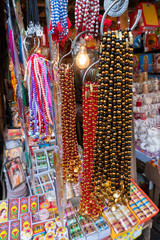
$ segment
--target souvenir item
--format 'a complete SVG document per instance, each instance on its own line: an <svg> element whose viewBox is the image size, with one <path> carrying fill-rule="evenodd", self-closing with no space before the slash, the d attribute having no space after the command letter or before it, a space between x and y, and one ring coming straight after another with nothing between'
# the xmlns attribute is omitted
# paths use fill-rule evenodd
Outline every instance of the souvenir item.
<svg viewBox="0 0 160 240"><path fill-rule="evenodd" d="M151 30L151 31L155 29L159 26L159 22L157 12L156 6L154 4L147 2L145 3L139 3L139 6L138 4L137 9L141 9L142 10L141 21L139 21L139 26L141 31L144 32L147 30Z"/></svg>
<svg viewBox="0 0 160 240"><path fill-rule="evenodd" d="M160 55L158 52L157 54L153 54L153 63L154 73L160 73Z"/></svg>
<svg viewBox="0 0 160 240"><path fill-rule="evenodd" d="M147 48L147 51L151 51L156 48L158 47L158 36L157 38L156 34L146 34L145 37L145 48Z"/></svg>
<svg viewBox="0 0 160 240"><path fill-rule="evenodd" d="M3 222L8 221L8 201L0 201L0 222Z"/></svg>
<svg viewBox="0 0 160 240"><path fill-rule="evenodd" d="M45 238L47 240L55 240L55 234L52 232L47 232Z"/></svg>
<svg viewBox="0 0 160 240"><path fill-rule="evenodd" d="M12 189L14 189L24 182L25 182L25 178L22 167L21 162L19 157L17 158L13 159L15 160L10 161L5 164L5 167L7 171L8 176L11 186Z"/></svg>
<svg viewBox="0 0 160 240"><path fill-rule="evenodd" d="M2 222L4 223L0 223L0 239L3 240L9 240L9 222Z"/></svg>
<svg viewBox="0 0 160 240"><path fill-rule="evenodd" d="M7 130L8 140L18 139L21 139L22 137L22 133L21 129L9 129Z"/></svg>
<svg viewBox="0 0 160 240"><path fill-rule="evenodd" d="M36 235L45 233L45 230L44 223L39 223L37 224L32 224L33 235Z"/></svg>
<svg viewBox="0 0 160 240"><path fill-rule="evenodd" d="M30 196L30 210L32 213L36 213L38 210L38 204L39 204L38 200L38 196L34 195L35 196Z"/></svg>
<svg viewBox="0 0 160 240"><path fill-rule="evenodd" d="M37 37L41 37L43 34L43 29L40 24L39 18L38 9L37 1L36 1L31 0L26 2L27 4L27 27L26 36L31 35L36 35Z"/></svg>
<svg viewBox="0 0 160 240"><path fill-rule="evenodd" d="M50 183L46 183L43 185L44 191L45 192L52 191L53 189L52 184Z"/></svg>
<svg viewBox="0 0 160 240"><path fill-rule="evenodd" d="M98 106L96 133L94 153L93 173L91 179L91 194L94 200L99 204L100 208L97 214L101 214L105 203L105 199L107 199L109 208L114 212L117 208L117 203L125 204L130 200L131 156L131 141L132 107L132 87L133 41L131 30L123 31L112 31L108 30L102 37L101 48L99 72Z"/></svg>
<svg viewBox="0 0 160 240"><path fill-rule="evenodd" d="M35 189L30 189L32 190L32 194L43 194L43 190L42 190L41 186L36 186Z"/></svg>
<svg viewBox="0 0 160 240"><path fill-rule="evenodd" d="M40 176L41 182L43 183L51 181L50 180L47 174L44 174Z"/></svg>
<svg viewBox="0 0 160 240"><path fill-rule="evenodd" d="M36 153L36 159L39 161L46 160L46 154L42 152L43 153Z"/></svg>
<svg viewBox="0 0 160 240"><path fill-rule="evenodd" d="M20 214L27 213L29 210L28 201L28 197L24 198L20 198Z"/></svg>
<svg viewBox="0 0 160 240"><path fill-rule="evenodd" d="M153 55L151 54L143 54L145 55L140 55L140 70L144 72L147 72L152 73L153 69L153 61L152 59Z"/></svg>
<svg viewBox="0 0 160 240"><path fill-rule="evenodd" d="M63 237L69 238L68 237L68 232L66 227L59 227L58 229L57 227L56 234L57 238L59 239Z"/></svg>
<svg viewBox="0 0 160 240"><path fill-rule="evenodd" d="M39 204L43 203L45 200L45 196L43 195L41 196L39 196Z"/></svg>
<svg viewBox="0 0 160 240"><path fill-rule="evenodd" d="M50 87L51 79L50 68L49 64L43 56L36 54L32 54L28 60L28 65L27 72L28 70L27 79L29 101L30 121L28 126L29 130L30 141L34 142L42 140L49 140L51 137L53 130L53 118L52 101L52 97Z"/></svg>
<svg viewBox="0 0 160 240"><path fill-rule="evenodd" d="M31 240L33 235L33 232L31 228L25 228L21 233L21 239L24 240Z"/></svg>
<svg viewBox="0 0 160 240"><path fill-rule="evenodd" d="M41 234L36 236L32 239L35 240L44 240L44 234Z"/></svg>
<svg viewBox="0 0 160 240"><path fill-rule="evenodd" d="M33 214L32 215L32 222L33 224L41 221L40 220L40 219L38 211L37 213Z"/></svg>
<svg viewBox="0 0 160 240"><path fill-rule="evenodd" d="M21 215L21 229L31 228L31 213L27 212L29 213L25 213Z"/></svg>
<svg viewBox="0 0 160 240"><path fill-rule="evenodd" d="M51 151L47 151L48 156L49 160L49 161L51 168L54 168L54 151L53 150Z"/></svg>
<svg viewBox="0 0 160 240"><path fill-rule="evenodd" d="M45 209L49 209L51 205L50 204L48 201L45 201L41 203L39 207L40 210Z"/></svg>
<svg viewBox="0 0 160 240"><path fill-rule="evenodd" d="M56 231L56 227L55 222L51 221L53 222L48 222L45 224L45 228L46 232L55 232Z"/></svg>
<svg viewBox="0 0 160 240"><path fill-rule="evenodd" d="M22 147L22 141L19 139L15 139L17 140L9 140L5 141L5 147L7 150L10 149L20 147Z"/></svg>
<svg viewBox="0 0 160 240"><path fill-rule="evenodd" d="M135 72L139 71L140 67L140 59L139 55L135 55L134 53L133 58L133 71Z"/></svg>
<svg viewBox="0 0 160 240"><path fill-rule="evenodd" d="M9 220L12 220L20 218L19 217L19 199L10 199L9 204Z"/></svg>
<svg viewBox="0 0 160 240"><path fill-rule="evenodd" d="M83 96L83 133L84 131L83 138L83 162L82 183L82 192L79 212L83 211L82 212L93 217L93 219L96 212L97 214L97 207L99 210L99 206L96 203L91 197L91 187L90 189L91 182L91 178L93 171L94 146L94 142L96 131L96 126L97 110L98 104L97 106L98 92L98 84L93 84L89 82L84 85L82 94ZM92 204L90 204L91 202L92 200Z"/></svg>
<svg viewBox="0 0 160 240"><path fill-rule="evenodd" d="M27 185L24 183L23 183L13 190L12 191L11 187L8 177L7 173L6 172L5 177L7 189L7 197L10 198L16 198L14 197L18 198L21 197L26 196L28 192Z"/></svg>
<svg viewBox="0 0 160 240"><path fill-rule="evenodd" d="M39 211L39 216L41 221L47 220L49 217L49 211L47 209L43 209Z"/></svg>
<svg viewBox="0 0 160 240"><path fill-rule="evenodd" d="M60 222L60 218L59 215L56 219L56 223L57 227L61 227L62 225L61 220Z"/></svg>
<svg viewBox="0 0 160 240"><path fill-rule="evenodd" d="M20 221L18 220L13 220L15 221L10 221L10 233L9 231L10 238L8 239L13 240L20 240Z"/></svg>
<svg viewBox="0 0 160 240"><path fill-rule="evenodd" d="M52 181L53 180L55 179L54 172L51 172L49 173Z"/></svg>
<svg viewBox="0 0 160 240"><path fill-rule="evenodd" d="M13 160L14 159L18 157L21 157L22 151L23 153L22 147L18 147L20 148L15 148L7 150L5 150L5 153L7 161Z"/></svg>
<svg viewBox="0 0 160 240"><path fill-rule="evenodd" d="M82 31L92 31L90 32L96 31L97 34L99 30L99 20L98 22L99 14L99 8L100 10L99 0L87 1L88 0L81 1L83 0L76 0L75 9L75 26L76 30L78 33Z"/></svg>
<svg viewBox="0 0 160 240"><path fill-rule="evenodd" d="M61 105L62 113L62 131L63 151L63 155L62 159L63 163L63 178L64 182L68 181L72 182L76 182L78 181L78 177L82 169L81 167L81 163L78 152L78 147L76 134L75 109L75 97L74 80L73 69L68 65L61 65L61 67L59 71L60 77L60 81L62 100L62 107Z"/></svg>
<svg viewBox="0 0 160 240"><path fill-rule="evenodd" d="M56 42L59 42L64 46L65 41L69 34L69 30L71 26L70 19L69 21L67 10L68 0L59 0L61 1L50 0L51 8L51 13L50 28L50 32L52 35L52 40Z"/></svg>

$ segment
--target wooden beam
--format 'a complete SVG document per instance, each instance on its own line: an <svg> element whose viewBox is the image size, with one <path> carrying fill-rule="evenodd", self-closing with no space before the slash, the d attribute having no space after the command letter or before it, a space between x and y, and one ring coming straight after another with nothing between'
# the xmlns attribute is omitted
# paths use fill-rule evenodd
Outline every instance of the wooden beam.
<svg viewBox="0 0 160 240"><path fill-rule="evenodd" d="M37 3L38 7L45 7L45 2L39 2L41 3Z"/></svg>
<svg viewBox="0 0 160 240"><path fill-rule="evenodd" d="M132 135L131 150L131 176L136 183L137 181L137 171L136 162L135 147L134 132L134 120L132 117ZM120 17L120 29L124 30L128 28L128 8Z"/></svg>
<svg viewBox="0 0 160 240"><path fill-rule="evenodd" d="M128 8L120 17L120 29L124 30L124 29L128 28Z"/></svg>

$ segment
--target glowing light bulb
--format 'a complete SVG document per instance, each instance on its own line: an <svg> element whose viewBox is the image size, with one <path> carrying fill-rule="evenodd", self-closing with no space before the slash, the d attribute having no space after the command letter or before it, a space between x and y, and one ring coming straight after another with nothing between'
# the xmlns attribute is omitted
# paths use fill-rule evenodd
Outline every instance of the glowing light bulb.
<svg viewBox="0 0 160 240"><path fill-rule="evenodd" d="M76 64L78 68L83 69L87 68L89 65L90 61L89 57L87 53L87 51L84 45L83 44L80 48L78 53L76 57Z"/></svg>

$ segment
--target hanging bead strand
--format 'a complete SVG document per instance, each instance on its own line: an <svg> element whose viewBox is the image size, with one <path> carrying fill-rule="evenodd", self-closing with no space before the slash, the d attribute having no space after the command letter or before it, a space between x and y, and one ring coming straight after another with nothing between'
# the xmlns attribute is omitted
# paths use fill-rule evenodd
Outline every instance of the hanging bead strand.
<svg viewBox="0 0 160 240"><path fill-rule="evenodd" d="M72 182L76 182L78 181L78 177L81 171L81 164L78 153L78 147L76 134L75 103L75 97L74 80L73 69L68 65L61 65L61 67L59 71L60 78L60 82L62 98L62 133L63 151L63 155L62 159L63 165L63 178L64 182L68 181Z"/></svg>

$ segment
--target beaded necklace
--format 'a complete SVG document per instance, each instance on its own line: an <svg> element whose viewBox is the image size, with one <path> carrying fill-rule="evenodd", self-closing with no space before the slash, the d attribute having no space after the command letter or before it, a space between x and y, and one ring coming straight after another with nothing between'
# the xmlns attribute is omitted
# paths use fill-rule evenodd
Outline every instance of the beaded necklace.
<svg viewBox="0 0 160 240"><path fill-rule="evenodd" d="M51 14L50 27L50 31L52 35L52 40L56 42L62 41L61 42L62 46L64 45L65 41L69 34L69 30L71 26L71 25L70 21L68 17L67 10L68 0L50 0L51 8Z"/></svg>
<svg viewBox="0 0 160 240"><path fill-rule="evenodd" d="M97 34L98 33L99 25L99 20L98 22L99 16L99 11L100 7L99 4L99 0L91 0L93 1L85 0L76 0L75 9L75 27L78 33L82 31L89 31L93 32L94 30Z"/></svg>
<svg viewBox="0 0 160 240"><path fill-rule="evenodd" d="M77 182L78 180L79 173L81 172L81 162L78 153L78 147L76 133L76 121L75 116L76 118L75 111L75 98L74 77L73 70L70 66L66 65L61 65L61 67L59 71L62 100L62 104L61 108L62 114L62 133L63 151L63 155L62 159L63 165L63 178L64 182L68 181L73 182Z"/></svg>
<svg viewBox="0 0 160 240"><path fill-rule="evenodd" d="M130 198L130 181L131 173L130 175L131 155L131 135L132 113L132 71L133 43L131 31L112 31L108 30L102 37L100 58L99 75L100 73L98 92L98 105L97 122L95 142L94 153L93 173L91 179L91 194L96 201L101 203L104 206L106 198L108 201L108 205L114 212L117 208L117 203L126 204Z"/></svg>
<svg viewBox="0 0 160 240"><path fill-rule="evenodd" d="M35 142L40 140L41 139L46 139L46 135L50 135L51 134L50 129L53 125L53 117L52 106L51 93L50 86L51 78L49 66L47 62L43 56L36 54L34 54L29 57L28 62L27 70L28 74L27 79L28 90L29 100L30 114L29 131L28 133L30 137L30 143L31 141Z"/></svg>
<svg viewBox="0 0 160 240"><path fill-rule="evenodd" d="M97 217L97 215L100 210L100 205L95 202L91 195L91 191L90 187L91 183L91 178L93 170L93 160L94 140L96 132L96 128L97 108L98 86L98 84L93 84L89 82L88 81L82 89L83 101L83 162L82 183L82 192L80 206L79 212L82 214L85 214L93 218Z"/></svg>

